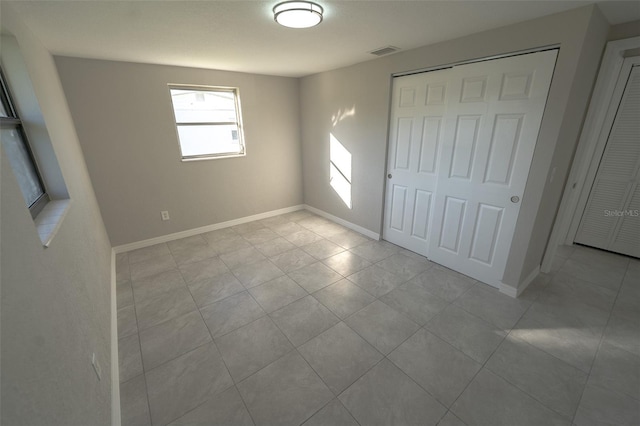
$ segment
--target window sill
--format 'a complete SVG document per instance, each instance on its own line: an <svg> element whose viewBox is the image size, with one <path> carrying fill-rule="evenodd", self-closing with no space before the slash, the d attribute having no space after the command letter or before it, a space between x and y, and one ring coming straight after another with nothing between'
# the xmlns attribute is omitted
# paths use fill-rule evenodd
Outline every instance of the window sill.
<svg viewBox="0 0 640 426"><path fill-rule="evenodd" d="M214 155L209 156L195 157L184 157L180 160L183 162L188 162L199 161L212 160L225 159L230 158L245 157L247 153L240 153L236 154Z"/></svg>
<svg viewBox="0 0 640 426"><path fill-rule="evenodd" d="M62 200L53 200L46 204L46 205L34 220L35 225L42 243L45 248L49 246L61 225L69 209L71 203L71 199L64 199Z"/></svg>

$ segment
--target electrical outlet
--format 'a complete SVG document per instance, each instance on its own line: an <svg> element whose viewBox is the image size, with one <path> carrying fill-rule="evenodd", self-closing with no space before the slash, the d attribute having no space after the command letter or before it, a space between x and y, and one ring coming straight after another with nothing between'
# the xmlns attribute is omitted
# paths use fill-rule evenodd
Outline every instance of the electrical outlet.
<svg viewBox="0 0 640 426"><path fill-rule="evenodd" d="M97 376L98 380L101 380L101 376L102 372L101 367L98 361L97 361L95 353L93 353L92 356L92 360L91 362L94 370Z"/></svg>
<svg viewBox="0 0 640 426"><path fill-rule="evenodd" d="M169 212L167 211L161 211L161 217L163 221L171 220L170 219Z"/></svg>

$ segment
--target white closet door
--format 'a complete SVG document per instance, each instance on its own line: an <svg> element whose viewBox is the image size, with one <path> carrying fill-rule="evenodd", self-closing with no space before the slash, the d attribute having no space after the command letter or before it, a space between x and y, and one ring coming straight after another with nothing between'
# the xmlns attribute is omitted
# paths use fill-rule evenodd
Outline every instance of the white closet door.
<svg viewBox="0 0 640 426"><path fill-rule="evenodd" d="M449 70L437 71L396 78L393 87L389 150L388 155L388 178L386 190L384 239L418 253L427 256L429 228L433 197L436 185L437 161L442 131L447 89L447 78Z"/></svg>
<svg viewBox="0 0 640 426"><path fill-rule="evenodd" d="M640 257L640 106L640 66L636 65L627 70L620 83L626 84L607 142L577 233L575 242L623 254Z"/></svg>
<svg viewBox="0 0 640 426"><path fill-rule="evenodd" d="M537 139L557 54L554 50L453 67L451 74L444 134L433 216L434 233L430 239L429 256L434 261L494 286L499 286L503 276Z"/></svg>
<svg viewBox="0 0 640 426"><path fill-rule="evenodd" d="M426 256L434 261L491 285L499 286L504 272L545 105L557 54L555 50L457 66L452 68L394 79L388 160L388 178L386 191L384 239Z"/></svg>

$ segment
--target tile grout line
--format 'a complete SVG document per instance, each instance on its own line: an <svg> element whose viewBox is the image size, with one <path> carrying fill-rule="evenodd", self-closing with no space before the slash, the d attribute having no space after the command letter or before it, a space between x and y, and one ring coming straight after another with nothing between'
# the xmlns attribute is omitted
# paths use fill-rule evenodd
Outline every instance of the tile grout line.
<svg viewBox="0 0 640 426"><path fill-rule="evenodd" d="M565 364L578 370L586 375L586 381L582 389L581 396L570 420L573 423L590 378L592 369L603 342L605 333L611 318L615 304L622 289L625 274L615 296L610 308L606 323L602 328L602 333L600 337L599 342L590 366L589 371L585 371L550 353L545 350L517 337L512 337L522 341L526 344ZM512 383L501 375L497 373L494 373L538 402L548 409L556 413L565 418L570 419L565 415L558 412L554 409L549 407L537 398L515 384ZM559 270L549 274L550 277L545 289L549 286L553 285L554 276L559 272ZM591 286L598 288L608 288L585 280L580 280ZM521 319L531 307L533 307L540 295L539 294L522 316ZM577 260L573 259L574 262L582 263ZM628 269L630 263L627 263L627 271ZM571 259L568 256L565 261ZM512 328L507 337L511 334Z"/></svg>
<svg viewBox="0 0 640 426"><path fill-rule="evenodd" d="M242 394L237 387L237 383L233 377L224 358L210 329L202 314L201 309L196 303L197 310L201 317L208 331L213 344L217 351L228 374L232 381L233 386L240 397L240 399L254 426L256 425L255 419L253 417ZM222 259L220 259L225 265L229 271L238 281L244 289L243 291L235 293L224 298L202 307L210 306L216 303L243 292L246 291L249 296L253 298L245 286ZM221 394L223 391L216 394L216 396ZM192 291L189 289L190 293ZM259 319L263 317L257 318ZM193 293L192 296L193 299Z"/></svg>
<svg viewBox="0 0 640 426"><path fill-rule="evenodd" d="M276 322L267 314L271 320L278 329L287 339L293 348L293 350L289 351L285 354L280 357L263 368L266 368L284 357L295 351L298 355L320 380L327 389L331 393L333 397L325 404L310 416L302 421L300 425L304 423L319 411L323 409L327 405L334 399L337 397L329 387L325 381L309 363L306 359L300 352L298 348L314 338L308 340L297 347L293 343ZM332 326L318 334L319 335L332 328ZM243 380L245 380L257 373L257 372L250 376ZM311 294L307 294L308 296Z"/></svg>
<svg viewBox="0 0 640 426"><path fill-rule="evenodd" d="M488 362L502 345L510 333L513 328L503 336L500 342L482 364L478 370L469 381L467 384L450 405L447 410L459 419L461 417L451 409L460 398L466 391L483 369L485 369ZM478 281L477 281L457 297L450 302L448 306L453 305L461 309L465 312L484 322L496 327L498 327L473 314L468 312L463 308L458 305L455 305L454 302L462 297L477 285L478 285ZM518 320L514 325L515 326L531 307L533 304L532 302L521 315ZM464 354L464 352L452 345L455 348ZM487 370L495 374L488 367ZM433 334L439 338L441 337L435 334ZM425 323L425 329L430 332L426 327ZM449 344L446 340L442 339ZM524 392L528 395L530 394ZM498 375L499 377L503 377Z"/></svg>
<svg viewBox="0 0 640 426"><path fill-rule="evenodd" d="M261 308L265 315L262 316L246 324L236 328L223 335L217 337L218 339L222 337L230 334L236 331L241 328L245 327L265 317L266 315L269 319L284 336L291 345L293 349L288 351L287 352L270 363L262 367L253 373L239 381L238 384L246 380L250 377L262 370L276 361L280 359L295 350L296 348L289 339L284 332L281 331L277 324L273 320L270 315L255 298L251 293L249 288L245 288L245 290L251 299ZM271 280L264 283L258 285L250 288L257 287L273 280ZM244 288L244 283L240 282L243 286ZM221 354L221 358L223 358L223 362L225 361ZM235 384L235 379L232 378ZM212 335L212 339L215 341ZM282 276L287 276L286 274ZM280 278L278 277L273 279ZM288 304L284 306L288 306ZM226 361L225 364L226 367ZM206 321L205 324L206 326ZM230 375L230 370L229 373Z"/></svg>
<svg viewBox="0 0 640 426"><path fill-rule="evenodd" d="M517 325L531 308L533 307L540 295L538 295L521 315L514 325L504 337L484 363L478 372L452 404L453 405L466 390L466 389L480 372L485 369L501 378L503 380L516 388L540 404L548 410L572 422L575 414L570 418L563 414L548 406L526 390L513 383L507 378L485 366L493 356L509 337ZM567 365L587 374L587 381L589 374L576 367L538 347L516 337L513 337L538 350ZM548 285L551 285L551 281L555 274L551 274ZM583 393L586 386L586 382L583 388ZM455 412L452 413L458 417Z"/></svg>
<svg viewBox="0 0 640 426"><path fill-rule="evenodd" d="M235 387L235 381L231 375L226 363L223 358L207 324L200 310L181 270L178 267L178 271L186 288L190 295L196 309L209 334L211 341L198 346L184 353L173 358L173 359L162 364L163 365L176 359L182 356L192 352L204 346L212 343L214 347L227 371L227 373L231 379L232 385L220 391L215 393L214 396L219 395L231 387ZM186 412L180 415L174 419L167 423L170 423L182 417L207 402L206 399L202 404L198 404L197 406Z"/></svg>
<svg viewBox="0 0 640 426"><path fill-rule="evenodd" d="M299 351L297 347L293 344L288 337L282 330L278 324L270 317L271 313L268 313L265 311L266 314L269 318L283 335L285 336L291 345L293 349L293 350L289 351L267 365L258 370L242 380L243 381L248 379L259 372L260 371L266 368L275 362L276 362L285 356L286 356L295 350L298 354L311 369L321 381L330 392L332 393L333 397L325 405L315 412L308 418L303 421L302 423L306 422L310 418L331 402L334 399L338 399L339 402L338 396L340 395L335 395L331 390L327 384L317 372L309 363ZM330 312L338 318L338 323L337 323L310 339L306 342L300 345L301 346L303 345L314 338L315 338L321 334L322 334L341 322L345 322L341 318L327 307L325 306ZM367 373L373 368L377 365L385 358L384 354L381 353L382 357L380 361L379 361L373 366L357 378L344 389L341 393ZM345 323L346 326L353 331L357 335L370 345L370 343L356 332L353 330ZM278 309L282 309L301 299L298 299L288 304L283 306ZM312 293L309 293L304 287L300 287L307 293L307 296L309 296L313 297ZM253 296L249 291L248 293L254 300L258 305L262 307ZM334 272L338 273L341 277L344 277L341 279L347 279L343 275L336 271ZM289 277L288 273L285 273L284 277L285 276L286 276L294 281L293 278ZM355 420L355 419L350 411L345 407L351 416ZM321 302L314 297L314 301L315 300L319 303L324 306ZM329 284L323 288L327 287L333 284L335 284L335 282ZM322 240L323 240L330 241L323 237L322 236ZM295 269L297 270L295 270L289 272L294 272L299 269ZM376 348L372 348L378 352ZM323 263L321 262L313 262L316 263ZM297 246L297 248L302 248L299 246ZM259 285L262 285L267 283L263 283ZM359 425L359 422L356 421ZM298 285L300 284L295 283ZM320 288L318 291L321 290Z"/></svg>
<svg viewBox="0 0 640 426"><path fill-rule="evenodd" d="M184 279L184 275L183 277L182 272L177 266L176 270L177 269L181 276L185 285L189 291L192 298L193 299L193 296L189 287L188 286L188 285ZM282 331L278 325L271 319L270 314L265 312L266 314L281 332L283 332ZM260 302L255 301L255 298L253 298L253 295L248 291L249 289L245 287L245 289L248 293L254 300L258 305L258 306L262 306L258 303ZM205 322L205 327L206 325L210 335L210 336L212 339L214 344L215 344L215 340L211 334L211 332ZM359 244L350 248L345 250L345 251L349 251L353 248L357 247L357 246L365 243L365 241L364 241ZM366 339L365 339L361 336L356 331L352 329L352 331L362 338L364 341L368 343ZM283 334L287 339L291 343L293 348L297 350L297 349L284 333ZM360 376L352 383L350 385L354 383L361 377L369 371L370 369L362 375ZM395 253L393 253L383 259L382 258L379 262L393 255L393 254L397 254L397 252ZM292 302L278 309L281 309L295 302L295 301ZM197 307L197 303L196 306L204 322L204 318L203 318L199 308ZM351 314L350 316L353 315L363 309L365 308L363 306L363 308ZM169 247L168 248L171 254L173 259L173 253ZM378 262L370 262L371 264L370 266L374 265ZM331 241L321 236L322 240ZM401 284L399 285L402 285L408 281L410 280L406 280ZM183 354L176 357L171 360L178 358L180 356L185 355ZM382 354L383 355L383 359L388 357L386 355ZM344 320L340 320L339 316L338 318L340 321L338 322L344 322ZM226 365L223 358L223 362L227 368L228 371L228 367ZM347 278L345 277L339 273L338 274L344 277L342 278L345 279ZM399 346L404 343L404 341L402 342L397 346ZM373 300L379 300L379 297L378 297ZM400 313L398 314L402 315L404 318L404 314ZM233 329L235 330L228 332L230 333L238 329ZM216 343L216 350L217 348L219 353L219 348L218 350L217 345ZM307 295L311 295L308 291L307 294ZM251 244L252 244L252 247L254 247L253 244L252 243L248 242ZM286 274L284 275L288 277L288 274L284 273ZM324 287L326 287L332 284L331 283L326 286ZM353 284L357 286L357 283L353 283ZM405 341L411 337L410 335ZM235 379L234 381L232 377L232 380L235 384ZM205 344L198 346L199 347L203 346ZM365 288L364 291L368 293ZM245 327L244 326L244 325L240 327L237 328ZM192 350L187 352L185 353L188 353L192 351ZM305 358L305 363L306 361L308 365L308 363ZM311 367L314 372L316 371ZM297 246L297 248L300 248L300 246ZM359 272L357 271L353 272L355 273ZM249 323L249 324L253 322L255 321L255 320ZM348 328L348 326L345 322L345 324ZM245 380L249 377L246 378L242 380ZM243 238L245 238L241 236L243 235L239 235ZM260 284L261 285L266 283L264 283ZM323 381L324 384L324 380L320 379ZM221 259L223 262L223 263L225 262ZM228 265L224 264L228 267ZM286 353L290 353L290 351ZM375 364L377 365L379 362ZM295 250L295 247L294 249L291 250ZM232 269L231 272L233 273ZM292 279L291 277L288 278ZM360 286L357 287L361 288ZM398 285L396 288L399 287ZM374 297L376 296L371 295ZM313 298L316 300L318 299ZM296 301L299 300L298 298ZM383 303L385 302L380 301ZM369 306L370 304L366 305ZM412 335L415 334L414 332ZM139 338L138 341L140 342ZM252 375L255 374L254 372ZM194 301L195 304L195 300L192 301ZM247 325L249 325L248 324L244 324ZM352 328L350 327L349 327L350 329ZM215 256L218 257L220 256ZM174 260L175 262L175 257ZM318 262L313 262L316 263ZM298 268L301 269L303 268ZM415 274L418 275L420 274ZM350 279L349 281L351 282ZM411 321L413 322L412 319ZM389 361L391 362L390 359ZM263 367L264 368L267 366ZM318 376L320 377L319 374ZM429 269L428 267L427 269ZM423 270L422 272L424 272ZM351 275L353 275L352 273ZM391 309L393 309L392 307ZM417 323L416 325L418 325ZM192 349L194 350L196 349ZM278 359L280 359L279 357ZM169 362L168 360L167 362ZM163 364L165 364L164 362ZM260 371L259 369L258 371ZM344 246L343 247L344 249ZM244 288L244 285L243 286ZM306 292L306 289L305 290ZM264 311L264 308L263 309ZM395 312L395 309L394 310ZM334 314L335 316L335 313ZM304 357L303 358L304 360ZM316 373L317 375L317 372ZM325 384L326 386L326 383ZM337 396L336 397L337 399Z"/></svg>
<svg viewBox="0 0 640 426"><path fill-rule="evenodd" d="M136 298L135 293L133 290L133 280L131 280L132 294L133 304L134 310L134 314L136 318L136 326L138 339L138 344L140 352L140 357L142 368L142 374L144 379L145 385L145 391L150 423L153 425L153 420L151 414L151 410L149 396L149 387L147 381L146 370L144 366L144 359L142 355L142 351L140 335L140 330L138 324L138 318Z"/></svg>
<svg viewBox="0 0 640 426"><path fill-rule="evenodd" d="M542 401L541 401L535 396L531 394L526 390L522 388L518 385L512 382L507 378L503 376L499 373L488 368L486 369L498 376L508 383L515 387L536 401L549 410L568 420L572 421L578 406L576 406L576 409L571 417L569 417L565 414L559 412L555 409L548 406ZM585 374L587 381L588 381L589 374L585 372L579 368L559 358L554 355L547 352L526 341L514 336L511 336L512 339L515 339L551 357L565 365L573 368L577 370L581 373ZM505 338L506 341L511 334L510 332ZM583 391L587 384L586 380L583 386Z"/></svg>
<svg viewBox="0 0 640 426"><path fill-rule="evenodd" d="M264 369L286 356L295 351L311 369L317 376L329 391L333 394L333 393L330 389L326 383L318 373L313 368L299 351L299 350L277 323L271 316L272 313L284 308L300 300L305 297L309 296L313 297L309 292L297 283L295 284L299 285L307 294L307 296L305 296L279 308L273 312L269 313L265 311L266 315L287 340L293 349L287 352L280 357L250 375L242 380L243 381L248 379L256 374L260 371ZM308 418L304 420L301 424L305 422L323 408L330 403L334 399L338 397L334 395L325 405L315 412ZM249 294L254 300L258 305L262 307L256 299L253 296L249 291ZM301 346L318 336L314 336L313 338L308 340L300 345ZM284 276L285 276L295 282L286 272ZM332 326L327 329L318 334L318 335L323 333L334 326ZM338 318L336 314L331 313Z"/></svg>
<svg viewBox="0 0 640 426"><path fill-rule="evenodd" d="M386 359L388 361L395 367L397 368L408 378L431 397L441 405L447 409L443 415L438 421L439 423L449 410L449 409L446 405L441 402L433 395L429 391L425 389L405 372L399 367L390 359L387 357L393 352L420 331L425 326L421 326L417 323L411 319L407 317L404 313L400 312L384 303L380 298L394 290L392 290L379 297L376 297L372 295L364 289L363 289L355 283L351 282L355 285L375 298L373 301L360 309L350 314L340 321L365 342L375 350L382 355L381 359L359 376L337 395L335 396L339 401L339 396L352 386L359 380L367 374L382 362ZM376 348L365 338L356 330L355 330L346 323L346 320L359 312L363 310L372 304L377 301L379 301L387 306L403 317L418 325L419 328L413 333L401 342L390 351L388 355L381 352ZM406 281L402 284L396 287L397 288L419 275L419 273L413 277ZM350 412L346 406L345 407L354 419L353 413ZM372 263L373 266L376 263ZM320 333L317 337L323 333ZM448 303L452 304L453 302Z"/></svg>
<svg viewBox="0 0 640 426"><path fill-rule="evenodd" d="M464 392L468 386L482 369L483 365L478 370L471 379L455 400L448 406L442 402L434 395L417 382L406 372L402 368L397 365L390 359L388 357L407 341L419 332L423 330L431 334L468 358L479 364L476 360L472 358L461 350L457 348L450 343L426 328L426 324L436 317L449 306L454 304L454 301L461 297L476 285L472 285L452 301L447 303L447 305L424 324L425 325L420 326L418 330L393 349L389 354L384 356L387 360L397 368L418 386L422 389L441 405L446 408L446 411L438 421L439 422L443 419L447 412L451 411L450 408L455 402Z"/></svg>
<svg viewBox="0 0 640 426"><path fill-rule="evenodd" d="M573 423L583 401L585 391L589 385L592 370L602 346L604 341L606 332L612 317L615 306L623 286L624 282L630 264L628 261L624 276L622 278L615 297L613 302L609 311L609 315L607 316L607 320L603 328L602 334L600 337L597 348L594 354L594 356L590 364L589 370L587 374L587 380L581 394L580 398L573 416L571 420Z"/></svg>
<svg viewBox="0 0 640 426"><path fill-rule="evenodd" d="M375 347L364 337L345 322L347 319L361 311L376 301L379 301L384 304L379 298L375 298L372 302L368 304L364 307L352 313L340 321L382 356L382 358L362 374L360 375L336 396L337 398L359 380L371 371L385 359L398 369L421 389L422 389L436 401L448 410L449 409L434 396L409 376L391 360L387 357L399 347L421 330L423 327L414 321L408 318L402 313L391 307L388 307L409 320L419 326L417 330L405 339L386 355ZM355 417L345 405L346 408L355 420Z"/></svg>
<svg viewBox="0 0 640 426"><path fill-rule="evenodd" d="M450 302L448 302L446 306L427 321L424 325L420 326L421 323L416 323L419 327L417 331L413 333L399 344L394 347L387 355L382 354L382 359L369 369L357 378L344 389L340 394L336 395L326 404L312 415L311 417L328 405L334 398L339 400L338 397L342 393L365 375L367 374L381 362L386 358L406 376L413 382L430 395L437 401L440 403L437 398L433 397L430 393L414 380L403 370L399 367L394 364L388 357L392 353L405 343L405 342L413 337L417 333L421 331L421 329L431 333L427 328L426 330L426 325L441 313L445 309L451 305L453 305L462 310L466 313L479 320L490 325L494 328L492 323L483 319L468 311L461 306L455 303L457 301L465 294L472 289L475 288L478 283L476 282L470 286L456 298ZM508 332L503 336L501 341L494 349L481 366L477 373L474 375L451 405L452 407L464 393L470 385L476 378L479 373L485 368L489 371L498 376L506 382L520 390L526 395L536 401L544 407L553 412L565 418L565 416L548 407L543 403L523 389L515 385L508 380L497 373L493 373L493 371L487 368L487 364L490 360L509 337L512 333L514 329L517 325L522 319L531 309L536 303L543 293L542 292L535 297L519 317L514 326L510 328ZM602 333L594 356L591 362L588 373L578 369L579 370L584 372L587 376L587 381L584 386L582 390L582 394L583 395L586 388L591 375L592 370L602 346L605 338L605 334L610 322L613 315L613 310L622 290L622 283L618 288L615 298L611 306L607 320ZM295 282L299 286L304 289L307 295L311 295L314 299L331 312L338 317L338 322L345 322L345 325L357 335L370 345L366 338L365 339L358 333L346 324L345 320L346 320L371 304L369 304L362 308L357 311L352 313L343 319L341 318L319 300L314 297L313 294L314 293L335 284L341 280L328 284L312 293L311 293L301 286L286 273L283 271L284 275ZM271 313L265 312L265 315L269 318L271 322L275 324L277 329L285 336L290 344L305 361L305 362L311 369L321 380L326 386L325 382L302 355L298 349L291 341L276 322L271 317ZM197 308L201 318L205 324L209 333L209 335L224 364L227 371L232 379L233 385L218 393L216 395L231 388L232 386L237 388L237 384L231 375L225 362L220 353L214 338L213 337L209 328L205 321L199 306L196 303L196 308ZM136 325L138 338L138 344L140 349L141 359L142 359L141 343L140 334L140 330L137 326L138 326L137 312L137 305L135 302L135 296L133 296L134 302L134 313L136 320ZM195 304L195 299L191 290L184 280L184 277L182 276L182 272L175 261L174 253L169 247L169 253L176 264L176 268L180 273L183 279L183 281L190 293L191 298ZM379 300L381 302L387 306L389 306L380 299L387 294L396 289L401 287L414 278L412 277L411 279L403 281L402 283L395 287L391 290L380 297L376 297L372 295L374 299L371 303ZM562 362L568 365L572 365L541 349L534 345L532 345L525 341L526 344ZM336 243L323 236L316 233L312 228L308 228L303 225L299 225L307 230L316 234L322 238L317 241L329 241L336 245ZM337 246L356 255L358 254L351 252L351 250L362 244L367 242L370 240L367 240L360 243L355 246L348 248L343 246L339 245ZM289 354L293 351L289 351L281 357L264 367L254 373L241 381L241 382L247 379L255 374L288 354ZM345 279L346 279L351 283L364 291L368 294L371 295L367 290L359 286L355 283L350 280L348 280L348 276L344 277L341 273L337 273ZM464 355L468 357L465 353L461 351L457 348L441 338L437 335L434 336L436 337L444 342L453 348L459 351ZM241 292L238 292L216 301L202 307L210 306L214 303L227 299L232 296L239 294ZM242 291L247 291L252 300L259 306L261 306L255 299L246 287L242 284L244 290ZM552 284L551 282L555 273L551 273L553 274L549 274L550 278L546 286L544 286L543 290ZM450 408L445 405L441 403L447 409L443 417L448 413L451 412L454 416L458 417ZM315 263L319 262L327 267L327 265L322 261L326 259L318 259L314 256L311 255L316 262ZM287 304L277 309L282 309L300 300L301 299L297 299ZM293 244L297 247L295 247L290 250L300 249L306 252L303 247L309 244L302 246L298 246L297 244ZM335 326L335 324L327 329L308 340L307 341L311 340L325 332ZM397 311L394 307L389 307L403 317L407 316L402 312ZM146 371L144 367L144 361L142 360L143 369L143 373L141 373L145 375L145 387L146 385ZM148 394L148 387L147 390L147 403L149 410L150 415L151 413ZM579 408L582 398L582 395L580 401L575 411L572 419L575 418L576 413ZM244 325L226 333L225 335L231 333L235 331L239 328L246 326L247 324ZM253 248L258 250L253 243L245 239ZM369 261L372 265L376 265L384 259L374 262ZM241 395L245 408L248 412L248 408L244 399ZM629 268L631 263L627 261L626 266L627 272ZM302 221L310 217L307 216L297 220ZM203 344L192 350L185 353L188 353L199 348L205 344ZM267 226L260 229L272 229ZM429 290L425 289L428 293L434 295ZM209 244L209 240L205 239L205 243ZM259 285L264 285L270 281L268 281ZM131 289L133 294L133 286L131 283ZM244 239L243 235L238 234L238 235ZM296 223L298 222L292 221L290 223ZM227 267L229 266L221 260ZM257 319L249 323L250 324L255 321L257 321ZM577 259L573 261L579 262ZM412 319L408 318L413 322L415 323ZM571 257L569 256L565 261ZM276 238L284 237L280 235L281 236ZM393 254L387 257L387 258L393 255ZM344 232L349 232L348 230ZM266 258L270 261L268 257ZM184 355L183 354L177 357ZM435 263L432 265L436 265ZM259 319L264 317L260 317ZM251 415L249 411L250 417ZM357 273L358 271L354 272ZM134 377L137 378L138 376Z"/></svg>
<svg viewBox="0 0 640 426"><path fill-rule="evenodd" d="M206 323L194 298L181 270L180 269L178 264L175 260L174 254L167 243L160 243L166 246L173 261L176 266L175 269L180 275L182 279L184 285L189 293L200 316L208 330L211 341L198 346L161 364L153 368L155 369L159 367L182 356L192 352L197 349L209 343L213 343L229 375L232 380L233 386L235 386L235 381L231 375L229 371L225 361L220 352L208 326ZM144 366L144 359L142 355L140 332L141 331L138 326L137 311L137 306L135 294L133 291L133 281L131 278L131 272L129 268L129 279L131 287L133 303L134 313L136 324L136 335L138 336L137 340L138 342L138 346L140 350L140 356L142 367L142 371L141 375L144 375L145 384L147 407L149 411L149 419L153 424L153 420L151 414L151 410L149 398L149 389L146 374L147 372ZM163 271L156 274L153 274L148 277L150 277L161 274L168 271ZM128 255L127 258L127 266L129 267L130 263ZM203 238L208 246L209 246L209 242ZM146 260L150 260L156 257L160 257L160 255L151 258ZM165 322L169 321L170 320L164 321L156 325L161 324ZM226 267L226 263L220 259L223 263ZM216 395L223 392L223 391L216 393ZM136 378L140 375L133 377ZM216 258L220 258L217 255ZM124 336L125 338L130 336ZM250 293L248 294L252 297ZM151 328L150 326L146 328ZM120 383L117 384L120 386ZM227 267L229 270L231 269ZM208 259L203 259L206 260ZM244 404L244 399L243 402ZM245 406L246 408L246 403ZM188 410L191 411L193 410ZM253 417L252 420L253 422Z"/></svg>

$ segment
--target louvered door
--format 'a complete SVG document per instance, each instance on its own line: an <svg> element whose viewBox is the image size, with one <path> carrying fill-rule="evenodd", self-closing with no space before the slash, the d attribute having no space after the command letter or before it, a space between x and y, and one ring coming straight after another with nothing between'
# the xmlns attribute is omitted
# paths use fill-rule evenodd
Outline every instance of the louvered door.
<svg viewBox="0 0 640 426"><path fill-rule="evenodd" d="M599 167L579 226L575 241L582 244L640 258L640 80L640 65L632 67L620 82L626 86L615 117Z"/></svg>

